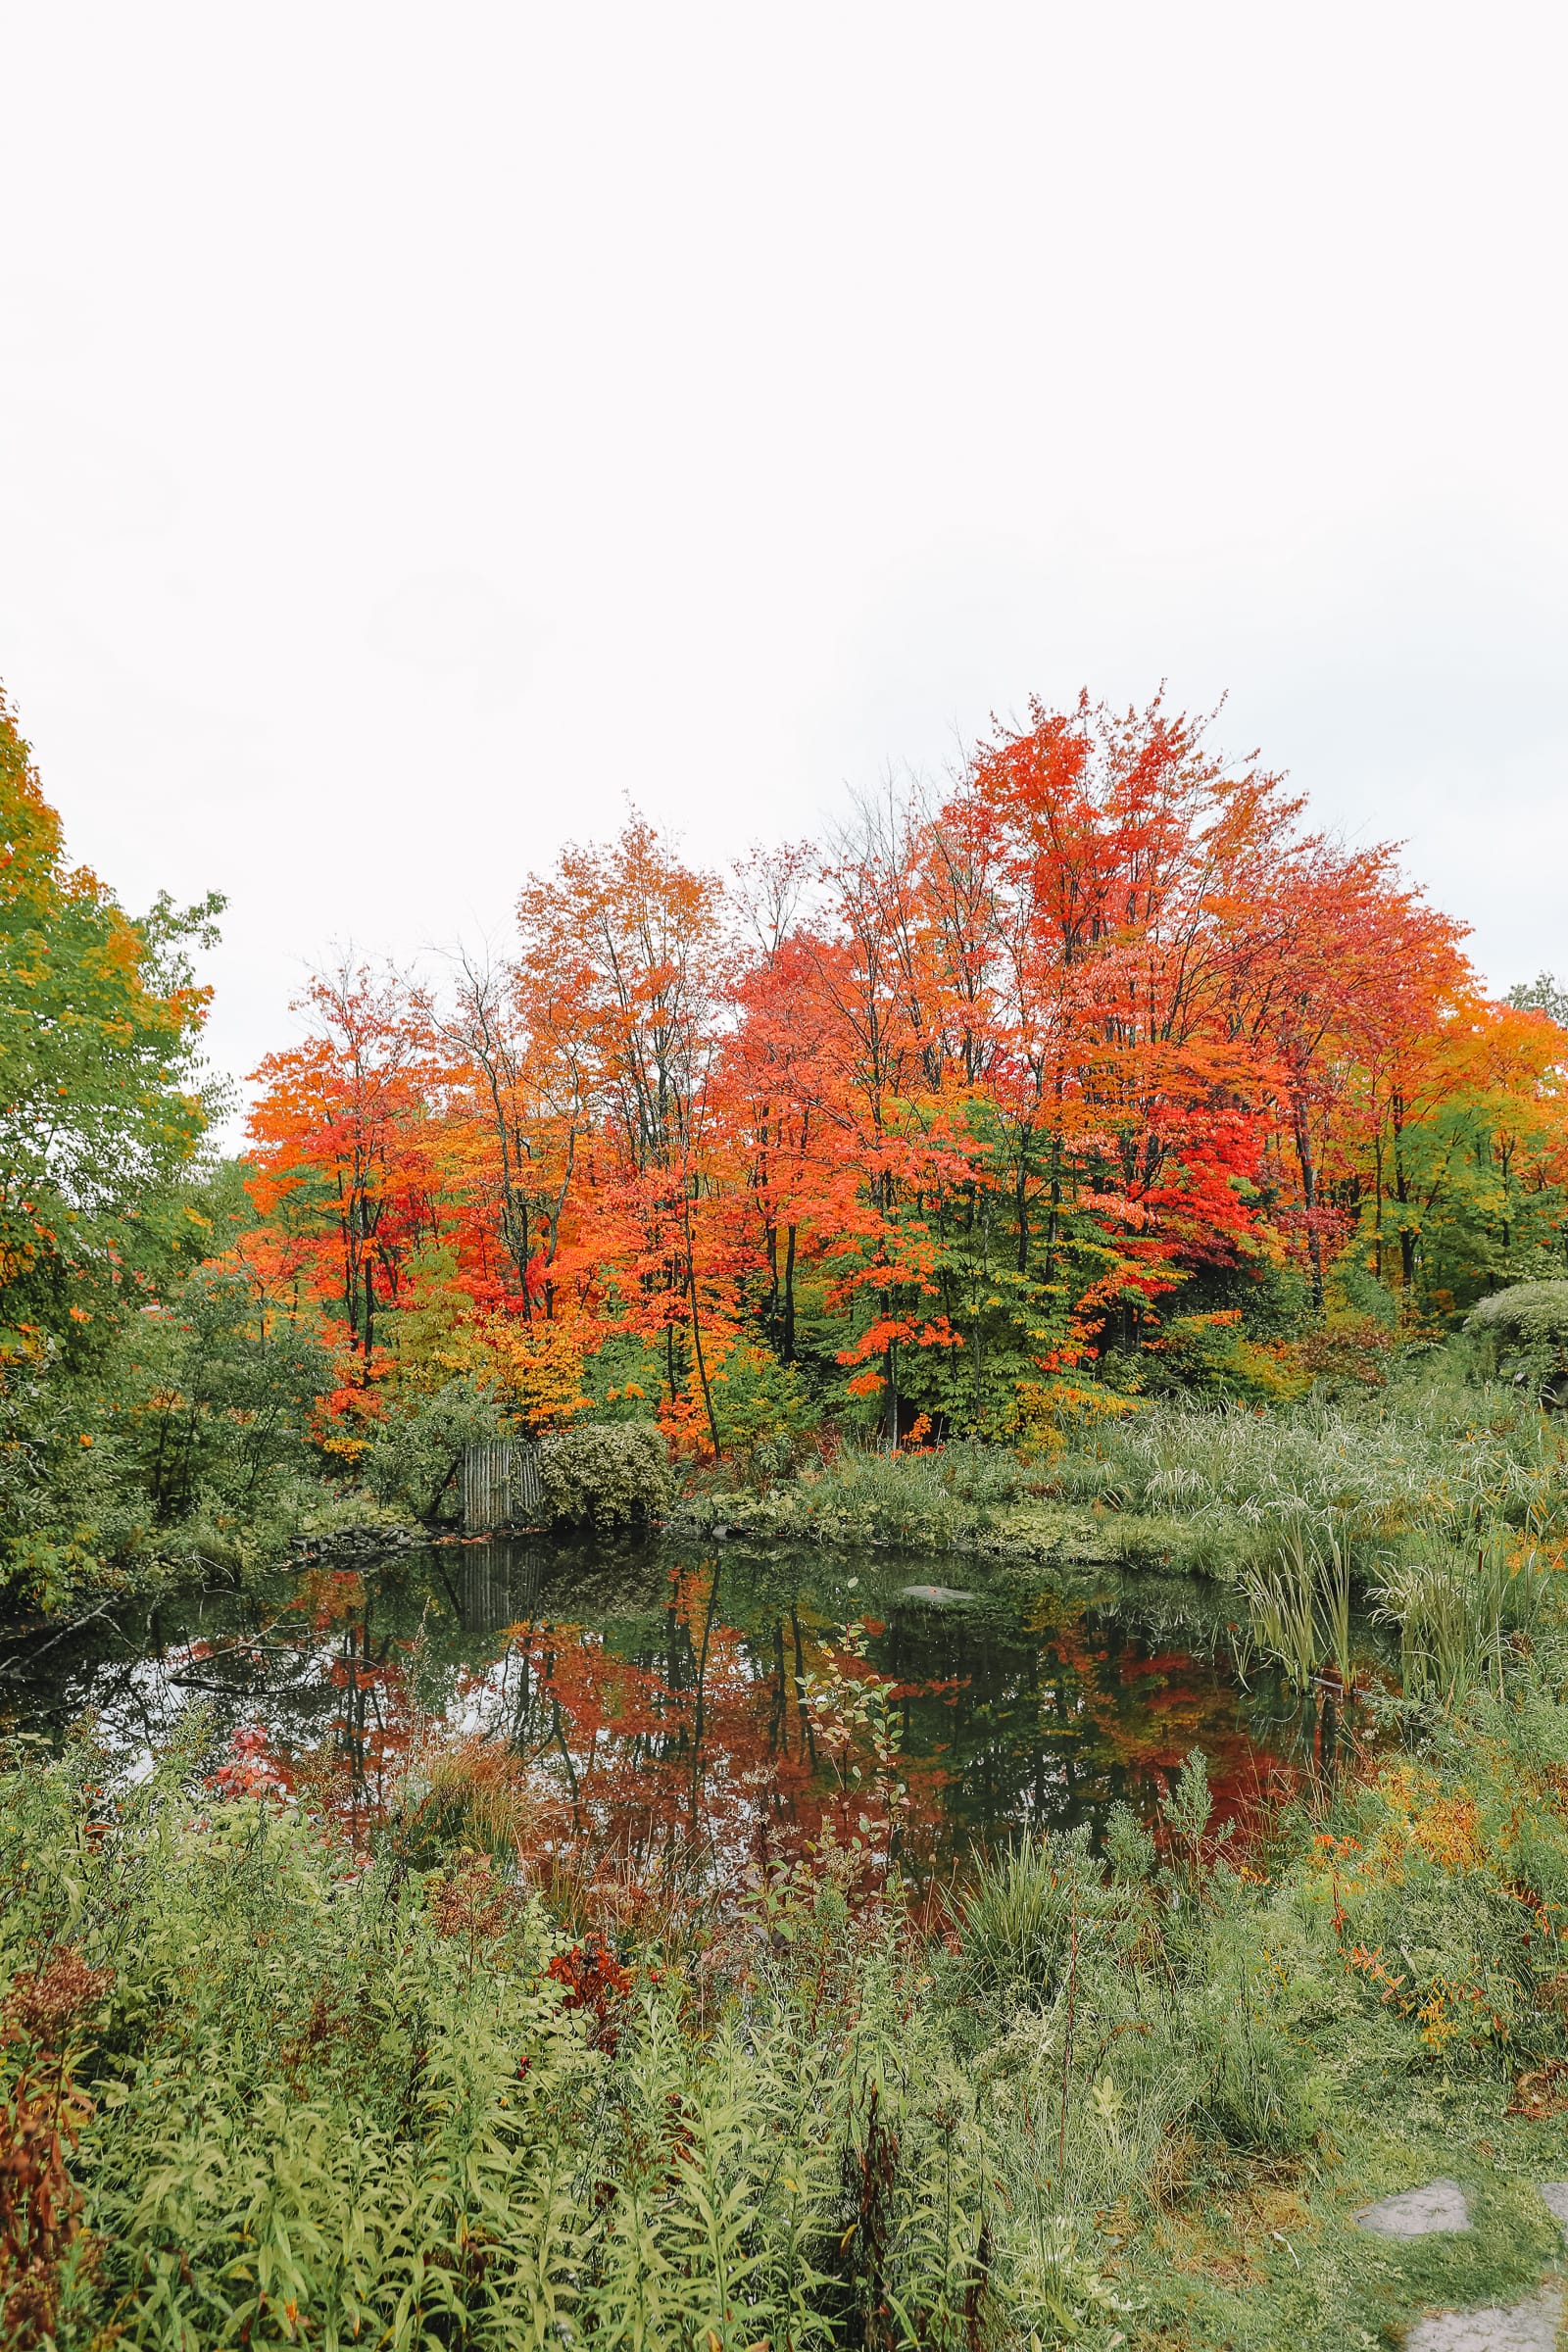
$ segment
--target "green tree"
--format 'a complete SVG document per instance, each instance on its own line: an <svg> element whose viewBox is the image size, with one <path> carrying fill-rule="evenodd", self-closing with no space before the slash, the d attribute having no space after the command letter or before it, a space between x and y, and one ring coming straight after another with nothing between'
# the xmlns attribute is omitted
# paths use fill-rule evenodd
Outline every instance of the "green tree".
<svg viewBox="0 0 1568 2352"><path fill-rule="evenodd" d="M269 1332L241 1276L220 1266L203 1266L127 1329L112 1362L109 1402L116 1445L124 1469L146 1498L155 1525L168 1525L206 1500L243 1513L257 1511L275 1471L310 1468L305 1434L314 1400L331 1382L331 1357L316 1334L284 1321Z"/></svg>
<svg viewBox="0 0 1568 2352"><path fill-rule="evenodd" d="M1508 991L1506 1003L1517 1009L1542 1011L1568 1030L1568 987L1559 984L1554 974L1543 971L1530 983L1518 983Z"/></svg>
<svg viewBox="0 0 1568 2352"><path fill-rule="evenodd" d="M191 951L212 944L222 902L216 894L183 910L162 895L147 915L132 920L92 872L67 863L59 816L46 801L8 704L0 693L0 1351L9 1356L62 1353L80 1362L116 1325L178 1242L183 1210L173 1188L198 1154L214 1103L199 1067L199 1040L210 992L193 981Z"/></svg>

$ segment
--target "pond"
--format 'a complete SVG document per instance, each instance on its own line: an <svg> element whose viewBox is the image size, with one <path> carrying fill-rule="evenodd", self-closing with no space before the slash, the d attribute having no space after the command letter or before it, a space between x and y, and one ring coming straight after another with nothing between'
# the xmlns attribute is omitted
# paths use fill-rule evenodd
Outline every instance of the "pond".
<svg viewBox="0 0 1568 2352"><path fill-rule="evenodd" d="M1221 1818L1242 1815L1308 1771L1331 1767L1338 1730L1333 1700L1295 1697L1265 1669L1239 1673L1227 1625L1232 1596L1196 1581L895 1555L828 1553L811 1546L557 1545L452 1539L349 1569L309 1568L241 1594L215 1591L102 1616L68 1639L12 1645L0 1662L0 1724L57 1740L85 1717L121 1769L139 1773L183 1725L202 1769L226 1788L291 1788L362 1828L416 1791L523 1820L542 1856L574 1853L640 1869L677 1845L724 1866L786 1858L822 1832L894 1854L907 1873L932 1874L1018 1835L1087 1823L1098 1845L1111 1805L1123 1800L1147 1819L1187 1753L1203 1750Z"/></svg>

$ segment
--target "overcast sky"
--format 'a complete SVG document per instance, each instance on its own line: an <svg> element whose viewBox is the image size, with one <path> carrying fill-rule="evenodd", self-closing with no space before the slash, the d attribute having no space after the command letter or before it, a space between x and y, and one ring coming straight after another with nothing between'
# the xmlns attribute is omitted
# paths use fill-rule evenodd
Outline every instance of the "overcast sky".
<svg viewBox="0 0 1568 2352"><path fill-rule="evenodd" d="M628 794L706 861L805 831L891 762L935 768L994 711L1091 691L1207 707L1229 692L1220 737L1290 769L1323 818L1356 838L1396 837L1497 988L1568 959L1563 64L1561 6L1051 5L530 5L189 7L2 0L0 668L74 848L137 906L159 889L228 894L213 1048L236 1073L294 1033L286 1007L307 963L342 941L400 956L505 925L518 882L565 840L615 828Z"/></svg>

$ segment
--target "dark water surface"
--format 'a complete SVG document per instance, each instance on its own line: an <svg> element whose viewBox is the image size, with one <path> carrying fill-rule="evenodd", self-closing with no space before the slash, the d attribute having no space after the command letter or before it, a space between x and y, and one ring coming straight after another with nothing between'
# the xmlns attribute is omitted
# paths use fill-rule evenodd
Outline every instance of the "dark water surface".
<svg viewBox="0 0 1568 2352"><path fill-rule="evenodd" d="M0 1651L0 1725L60 1740L86 1716L122 1769L138 1772L197 1707L204 1763L232 1786L302 1783L369 1817L433 1749L456 1742L482 1759L510 1758L564 1842L575 1834L636 1852L686 1830L734 1854L782 1853L833 1808L852 1824L886 1796L892 1836L912 1864L933 1866L1020 1833L1089 1822L1097 1838L1118 1798L1149 1817L1174 1769L1195 1745L1205 1752L1220 1813L1241 1813L1283 1781L1332 1760L1333 1703L1293 1698L1268 1672L1238 1676L1226 1628L1231 1596L1195 1581L1084 1573L1082 1583L992 1563L773 1546L557 1546L482 1540L429 1545L358 1568L289 1574L244 1595L215 1591L99 1618L68 1638Z"/></svg>

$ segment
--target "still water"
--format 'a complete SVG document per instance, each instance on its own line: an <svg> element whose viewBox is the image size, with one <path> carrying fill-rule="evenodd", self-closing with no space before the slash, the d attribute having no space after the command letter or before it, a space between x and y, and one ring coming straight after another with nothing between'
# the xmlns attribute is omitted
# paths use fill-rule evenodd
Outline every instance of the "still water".
<svg viewBox="0 0 1568 2352"><path fill-rule="evenodd" d="M934 1869L1019 1834L1088 1823L1097 1840L1117 1799L1150 1817L1172 1773L1195 1745L1205 1753L1220 1816L1239 1814L1332 1757L1333 1704L1292 1697L1268 1672L1237 1672L1223 1591L1190 1581L1085 1572L1078 1583L996 1563L745 1545L575 1547L467 1541L429 1545L350 1570L294 1572L245 1595L213 1592L101 1618L70 1638L0 1652L0 1726L60 1739L86 1718L120 1768L136 1774L182 1729L224 1787L292 1786L368 1823L416 1777L506 1766L548 1843L589 1842L636 1858L680 1836L734 1860L781 1857L824 1824L892 1842L907 1868Z"/></svg>

